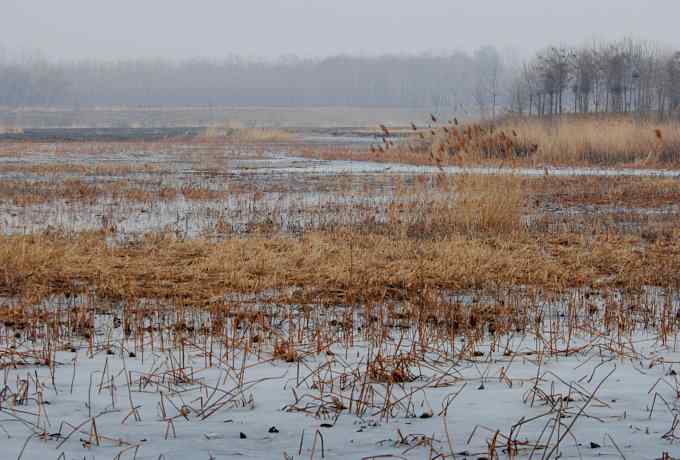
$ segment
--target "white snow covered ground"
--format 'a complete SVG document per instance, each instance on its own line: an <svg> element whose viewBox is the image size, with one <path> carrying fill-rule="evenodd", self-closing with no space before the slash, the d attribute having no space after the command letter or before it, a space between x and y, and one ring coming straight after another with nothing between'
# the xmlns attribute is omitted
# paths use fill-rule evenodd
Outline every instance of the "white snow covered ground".
<svg viewBox="0 0 680 460"><path fill-rule="evenodd" d="M574 337L568 348L562 343L550 343L550 333L504 338L491 353L488 342L468 357L456 357L466 344L458 340L452 353L420 352L416 332L398 329L380 345L358 342L346 347L337 342L328 352L313 353L313 344L293 362L272 358L272 347L253 348L245 360L241 352L225 354L223 337L204 338L203 343L192 343L191 335L171 334L178 339L174 345L146 335L144 346L124 337L120 323L110 315L100 315L91 346L86 338L54 354L55 366L36 365L23 351L40 349L41 337L4 337L2 342L15 344L14 352L2 354L2 389L0 393L0 457L4 459L242 459L489 458L490 444L502 458L581 458L653 459L680 453L678 420L680 415L680 352L675 341L664 343L652 333L639 330L631 338L602 335L596 330L588 337ZM388 364L389 356L418 356L394 376L391 383L366 370L368 361L375 362L379 349Z"/></svg>

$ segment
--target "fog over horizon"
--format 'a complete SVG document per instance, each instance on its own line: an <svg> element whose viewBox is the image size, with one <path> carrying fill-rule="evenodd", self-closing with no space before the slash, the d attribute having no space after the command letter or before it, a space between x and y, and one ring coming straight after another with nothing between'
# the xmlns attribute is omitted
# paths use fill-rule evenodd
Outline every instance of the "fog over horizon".
<svg viewBox="0 0 680 460"><path fill-rule="evenodd" d="M304 58L342 55L369 56L431 53L444 54L455 51L471 52L488 44L503 50L512 50L523 57L549 45L575 45L594 40L614 40L630 37L648 40L680 48L680 35L676 33L677 19L680 15L680 2L668 0L645 2L629 0L573 0L569 2L480 0L475 2L432 0L427 3L401 0L386 0L333 2L305 0L272 1L262 0L255 2L206 0L194 2L167 0L101 2L71 0L66 3L46 0L4 0L0 17L0 47L6 57L39 55L51 60L166 58L173 59L243 57L271 59L294 55Z"/></svg>
<svg viewBox="0 0 680 460"><path fill-rule="evenodd" d="M680 34L675 33L680 12L679 1L577 0L566 2L481 0L471 3L437 0L424 2L385 0L332 2L316 0L200 1L159 0L104 2L73 0L61 3L47 0L0 0L0 102L13 120L21 107L109 107L113 106L180 107L353 107L428 110L493 118L507 113L551 115L567 112L656 112L659 117L680 115Z"/></svg>

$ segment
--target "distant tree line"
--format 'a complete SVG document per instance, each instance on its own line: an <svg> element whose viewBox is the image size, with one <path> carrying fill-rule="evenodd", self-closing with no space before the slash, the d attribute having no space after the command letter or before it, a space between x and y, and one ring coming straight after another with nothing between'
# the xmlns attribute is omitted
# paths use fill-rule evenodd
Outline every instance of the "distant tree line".
<svg viewBox="0 0 680 460"><path fill-rule="evenodd" d="M224 59L197 59L178 61L155 59L112 61L93 60L58 62L39 57L10 58L0 49L0 106L11 107L44 106L76 107L111 106L337 106L427 108L444 112L467 112L488 119L508 112L536 116L548 116L566 113L654 113L662 117L677 116L680 111L680 52L649 42L627 39L614 42L598 42L578 47L550 46L524 63L509 51L501 53L494 47L483 47L472 53L456 52L445 55L338 56L321 59L303 59L292 56L276 60L262 61L235 57Z"/></svg>
<svg viewBox="0 0 680 460"><path fill-rule="evenodd" d="M180 61L143 59L115 62L91 60L75 62L55 62L42 58L0 59L0 106L185 106L189 105L282 106L335 106L424 107L445 108L468 107L481 103L485 108L493 97L499 105L503 101L501 92L494 89L500 84L500 54L494 48L486 48L474 54L458 52L447 55L386 56L374 57L339 56L322 59L304 59L289 57L271 61L259 61L237 58L218 60L199 59ZM494 73L494 78L487 76L489 72Z"/></svg>
<svg viewBox="0 0 680 460"><path fill-rule="evenodd" d="M509 89L510 107L513 112L530 115L547 116L566 113L620 113L657 114L661 118L678 115L680 108L680 53L650 42L627 39L621 41L605 43L596 43L579 47L552 46L537 53L533 59L523 65Z"/></svg>

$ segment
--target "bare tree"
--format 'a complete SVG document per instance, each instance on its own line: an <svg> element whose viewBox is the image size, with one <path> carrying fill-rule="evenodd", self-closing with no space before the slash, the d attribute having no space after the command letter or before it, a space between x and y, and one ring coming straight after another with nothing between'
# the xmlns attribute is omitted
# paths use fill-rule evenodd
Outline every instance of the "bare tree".
<svg viewBox="0 0 680 460"><path fill-rule="evenodd" d="M551 47L539 53L536 59L536 66L542 87L541 96L542 97L540 114L545 115L545 98L548 97L550 115L563 113L563 95L568 83L569 75L569 71L570 51L565 48Z"/></svg>
<svg viewBox="0 0 680 460"><path fill-rule="evenodd" d="M668 116L680 115L680 52L676 52L668 59L667 66L667 88L668 110Z"/></svg>
<svg viewBox="0 0 680 460"><path fill-rule="evenodd" d="M641 114L657 111L660 117L677 112L677 58L672 57L677 55L656 44L638 40L626 39L618 42L594 43L573 49L562 47L547 48L538 53L533 60L525 64L520 72L515 72L516 81L511 94L514 105L520 87L528 92L529 113L535 113L539 115L560 114L568 110L576 113L601 112L633 112ZM572 90L565 93L566 88Z"/></svg>
<svg viewBox="0 0 680 460"><path fill-rule="evenodd" d="M495 48L487 46L476 51L474 56L477 76L477 82L475 86L474 95L480 114L484 119L487 115L488 106L491 108L491 120L496 118L498 102L500 95L501 81L503 66L501 58L498 52Z"/></svg>
<svg viewBox="0 0 680 460"><path fill-rule="evenodd" d="M583 48L575 51L571 56L571 70L573 77L572 86L574 98L574 112L579 112L586 113L590 111L590 101L597 77L596 56L592 50Z"/></svg>

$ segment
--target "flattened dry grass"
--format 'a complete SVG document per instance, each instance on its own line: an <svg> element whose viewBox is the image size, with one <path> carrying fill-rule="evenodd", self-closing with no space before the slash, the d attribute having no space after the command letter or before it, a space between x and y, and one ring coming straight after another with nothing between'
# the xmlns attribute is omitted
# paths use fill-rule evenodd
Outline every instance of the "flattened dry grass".
<svg viewBox="0 0 680 460"><path fill-rule="evenodd" d="M677 287L680 280L680 244L676 232L672 238L649 245L637 238L617 236L585 237L573 234L540 241L532 237L470 239L462 236L439 240L396 239L380 235L336 234L314 233L301 238L269 237L234 238L217 243L204 240L179 240L169 237L147 239L137 243L112 247L102 234L6 236L0 237L0 294L35 298L50 294L91 291L108 298L172 298L195 302L206 302L227 292L255 293L273 289L302 288L320 298L339 290L372 299L384 298L394 287L417 290L425 287L458 291L475 288L533 286L548 289L585 286L639 288L648 285Z"/></svg>
<svg viewBox="0 0 680 460"><path fill-rule="evenodd" d="M247 127L239 122L228 121L220 125L211 126L205 129L203 133L202 138L207 140L226 139L231 142L256 143L267 143L288 142L297 139L292 133L280 129L268 128L257 128Z"/></svg>
<svg viewBox="0 0 680 460"><path fill-rule="evenodd" d="M170 139L161 141L72 141L54 142L24 141L0 141L0 156L21 158L31 155L52 155L58 158L65 155L84 156L122 156L128 154L132 154L142 157L167 152L174 152L181 153L191 148L191 141L184 139Z"/></svg>
<svg viewBox="0 0 680 460"><path fill-rule="evenodd" d="M671 205L680 203L680 182L677 178L657 177L626 177L622 176L604 177L581 177L549 176L532 180L524 181L527 190L534 198L569 206L580 205L618 206L648 208Z"/></svg>
<svg viewBox="0 0 680 460"><path fill-rule="evenodd" d="M31 174L49 177L49 176L66 175L76 175L80 177L91 176L126 176L137 173L155 174L168 173L169 169L164 169L161 165L157 164L142 163L132 164L108 163L102 162L93 165L58 162L52 163L37 163L15 162L0 165L0 173Z"/></svg>
<svg viewBox="0 0 680 460"><path fill-rule="evenodd" d="M227 189L212 189L203 185L193 184L185 184L180 187L162 186L154 184L135 183L125 179L105 182L90 182L80 179L56 177L52 180L42 180L33 182L21 180L5 180L0 183L0 204L4 201L21 207L51 203L61 200L73 203L92 204L95 200L106 199L115 201L138 202L150 203L175 200L182 195L183 199L196 201L225 199L230 193Z"/></svg>
<svg viewBox="0 0 680 460"><path fill-rule="evenodd" d="M1 124L0 125L0 134L19 134L23 133L23 128Z"/></svg>
<svg viewBox="0 0 680 460"><path fill-rule="evenodd" d="M95 289L99 295L114 297L185 297L202 301L229 291L252 292L296 286L320 293L338 290L357 292L365 287L374 296L392 286L410 287L425 282L448 288L482 286L489 280L484 273L496 273L495 264L511 264L512 246L525 231L522 218L527 204L521 178L513 176L477 176L449 177L441 175L432 177L423 176L409 185L401 184L387 207L386 221L379 222L367 214L365 219L307 232L302 240L275 229L243 238L233 235L222 241L208 239L180 240L168 234L149 234L142 240L112 245L107 231L64 234L57 232L35 234L25 237L6 235L0 238L0 255L5 262L2 269L0 290L10 295L41 295L84 287ZM131 193L124 188L117 193ZM490 247L486 239L495 241Z"/></svg>

